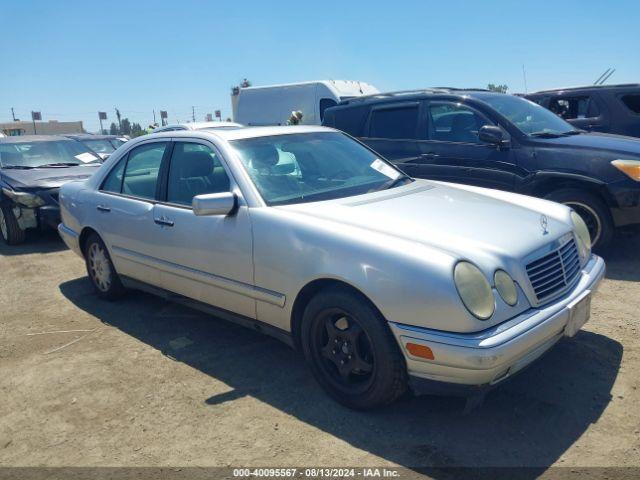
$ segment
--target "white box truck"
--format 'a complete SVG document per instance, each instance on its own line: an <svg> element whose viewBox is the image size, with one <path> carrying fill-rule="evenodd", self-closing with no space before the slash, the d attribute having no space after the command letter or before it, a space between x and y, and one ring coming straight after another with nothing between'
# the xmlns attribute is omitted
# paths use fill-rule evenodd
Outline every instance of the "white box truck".
<svg viewBox="0 0 640 480"><path fill-rule="evenodd" d="M371 85L360 81L330 80L323 80L298 83L240 88L234 88L232 94L232 104L234 121L247 126L286 125L293 112L302 112L302 117L299 123L309 125L318 125L322 123L324 110L348 98L379 93L377 89Z"/></svg>

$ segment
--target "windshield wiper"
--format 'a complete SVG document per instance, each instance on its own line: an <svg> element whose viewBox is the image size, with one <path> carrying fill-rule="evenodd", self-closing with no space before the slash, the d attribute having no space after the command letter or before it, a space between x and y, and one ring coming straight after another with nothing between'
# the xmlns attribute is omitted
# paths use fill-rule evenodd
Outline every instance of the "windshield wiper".
<svg viewBox="0 0 640 480"><path fill-rule="evenodd" d="M529 134L529 136L533 137L542 138L558 138L564 134L559 133L555 133L547 131L540 131L538 132L534 132Z"/></svg>
<svg viewBox="0 0 640 480"><path fill-rule="evenodd" d="M2 165L0 168L5 169L30 169L37 168L33 166L17 165Z"/></svg>
<svg viewBox="0 0 640 480"><path fill-rule="evenodd" d="M563 135L569 136L582 134L582 133L586 132L584 130L576 129L575 130L567 131L568 132L563 132Z"/></svg>
<svg viewBox="0 0 640 480"><path fill-rule="evenodd" d="M410 176L406 175L403 175L393 180L388 184L384 186L384 189L389 189L393 188L398 185L402 182L408 180L413 181L413 180Z"/></svg>
<svg viewBox="0 0 640 480"><path fill-rule="evenodd" d="M56 167L62 167L77 166L81 164L70 162L58 162L56 163L51 163L39 165L38 164L37 168Z"/></svg>

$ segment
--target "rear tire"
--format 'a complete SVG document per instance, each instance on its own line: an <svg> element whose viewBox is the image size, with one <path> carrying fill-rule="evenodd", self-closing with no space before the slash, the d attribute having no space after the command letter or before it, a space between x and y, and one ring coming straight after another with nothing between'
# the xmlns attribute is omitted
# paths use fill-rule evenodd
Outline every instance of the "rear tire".
<svg viewBox="0 0 640 480"><path fill-rule="evenodd" d="M106 300L114 300L122 296L125 290L111 260L109 253L104 243L98 235L94 233L88 237L84 247L84 253L87 272L92 285L99 296Z"/></svg>
<svg viewBox="0 0 640 480"><path fill-rule="evenodd" d="M345 406L356 409L370 409L391 403L401 396L407 389L407 370L403 355L384 318L366 299L346 288L332 287L322 291L312 298L304 311L301 329L301 343L304 356L316 379L329 395Z"/></svg>
<svg viewBox="0 0 640 480"><path fill-rule="evenodd" d="M615 229L609 209L602 200L595 195L578 189L562 189L549 194L544 198L564 204L574 209L583 219L587 225L591 237L593 250L601 251L606 248L613 238Z"/></svg>
<svg viewBox="0 0 640 480"><path fill-rule="evenodd" d="M25 230L21 229L10 205L8 204L0 204L0 234L7 245L17 245L23 243L25 240L26 235Z"/></svg>

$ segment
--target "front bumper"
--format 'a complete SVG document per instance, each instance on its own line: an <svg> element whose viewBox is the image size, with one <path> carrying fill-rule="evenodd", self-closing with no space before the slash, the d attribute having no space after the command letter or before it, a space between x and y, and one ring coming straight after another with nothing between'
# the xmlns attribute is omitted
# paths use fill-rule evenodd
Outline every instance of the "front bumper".
<svg viewBox="0 0 640 480"><path fill-rule="evenodd" d="M539 308L533 308L508 321L480 332L462 334L428 329L389 322L392 331L403 351L412 382L432 385L451 386L453 390L465 390L461 387L489 387L507 379L539 357L564 336L569 317L570 307L586 296L594 292L606 273L603 259L593 255L583 269L579 280L570 292L552 303ZM433 353L433 361L411 356L406 346L408 342L429 347Z"/></svg>

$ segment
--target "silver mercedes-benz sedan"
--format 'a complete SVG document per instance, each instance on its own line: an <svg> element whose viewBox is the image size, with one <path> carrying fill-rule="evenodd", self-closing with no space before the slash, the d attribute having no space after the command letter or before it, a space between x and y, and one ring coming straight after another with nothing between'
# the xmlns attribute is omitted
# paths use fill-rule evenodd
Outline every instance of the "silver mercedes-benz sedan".
<svg viewBox="0 0 640 480"><path fill-rule="evenodd" d="M85 259L89 278L101 298L116 299L126 287L148 290L271 334L300 349L319 383L338 401L355 408L368 408L395 401L410 385L415 392L483 392L530 364L564 336L572 337L589 318L591 298L606 269L602 259L591 254L588 230L579 216L566 206L539 199L487 189L413 179L352 138L336 130L319 127L268 127L200 132L171 132L148 135L131 141L109 158L89 180L65 184L60 193L62 220L58 230L68 246Z"/></svg>

